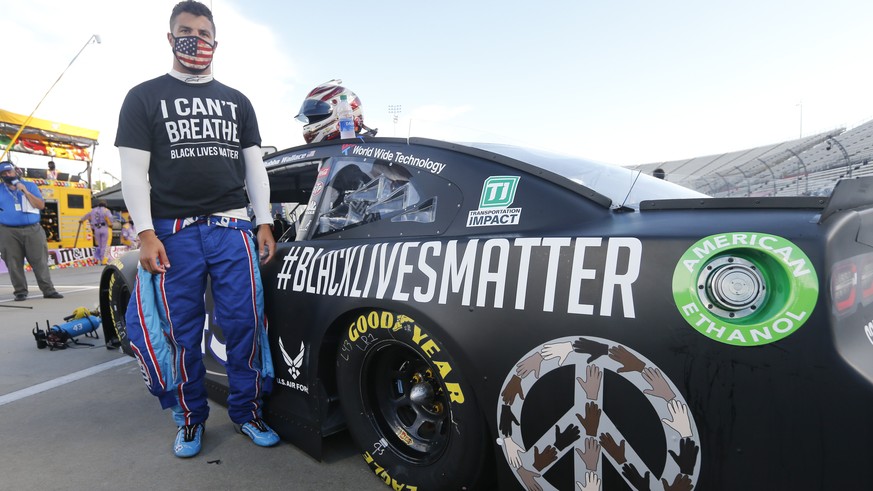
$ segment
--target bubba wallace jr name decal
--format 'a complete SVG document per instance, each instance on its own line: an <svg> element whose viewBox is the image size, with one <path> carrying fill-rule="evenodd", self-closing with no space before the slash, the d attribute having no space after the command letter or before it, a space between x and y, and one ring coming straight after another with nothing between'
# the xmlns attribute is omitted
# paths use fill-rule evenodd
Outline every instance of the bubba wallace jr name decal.
<svg viewBox="0 0 873 491"><path fill-rule="evenodd" d="M619 305L624 318L635 318L633 286L639 275L643 244L636 238L549 237L545 238L490 239L486 240L409 242L369 244L334 250L304 246L292 247L284 257L281 271L277 276L277 289L322 295L407 301L449 303L470 306L502 308L507 304L518 310L525 309L530 298L533 307L549 312L560 311L573 314L611 316L614 304Z"/></svg>

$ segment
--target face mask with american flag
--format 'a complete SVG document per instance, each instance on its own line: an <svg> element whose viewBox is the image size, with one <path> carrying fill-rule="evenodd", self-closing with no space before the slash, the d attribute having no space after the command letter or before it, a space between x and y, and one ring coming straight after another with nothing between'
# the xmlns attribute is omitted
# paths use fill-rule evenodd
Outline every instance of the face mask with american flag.
<svg viewBox="0 0 873 491"><path fill-rule="evenodd" d="M196 36L188 36L174 37L174 54L177 60L185 67L191 70L198 71L202 71L209 67L213 57L214 45Z"/></svg>

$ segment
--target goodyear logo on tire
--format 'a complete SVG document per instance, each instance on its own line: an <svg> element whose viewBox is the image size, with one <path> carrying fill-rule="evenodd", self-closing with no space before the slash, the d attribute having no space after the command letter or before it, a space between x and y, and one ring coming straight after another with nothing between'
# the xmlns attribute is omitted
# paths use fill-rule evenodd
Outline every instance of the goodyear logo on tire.
<svg viewBox="0 0 873 491"><path fill-rule="evenodd" d="M682 316L694 329L713 340L736 346L760 346L783 339L795 332L808 320L816 304L819 286L816 272L810 260L798 246L781 237L760 233L736 232L705 237L693 245L683 254L675 268L672 283L674 301Z"/></svg>

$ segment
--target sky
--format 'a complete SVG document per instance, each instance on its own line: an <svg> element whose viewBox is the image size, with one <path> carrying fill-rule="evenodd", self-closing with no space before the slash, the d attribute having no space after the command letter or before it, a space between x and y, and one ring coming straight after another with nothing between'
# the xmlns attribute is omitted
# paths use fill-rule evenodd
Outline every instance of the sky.
<svg viewBox="0 0 873 491"><path fill-rule="evenodd" d="M302 123L293 119L309 90L336 77L361 98L366 125L379 129L379 136L421 136L454 141L485 141L532 146L619 165L634 165L722 153L798 138L840 127L851 128L873 119L872 1L738 0L727 2L618 0L607 2L589 0L408 2L402 1L353 2L341 0L325 3L290 0L206 0L215 17L217 47L213 67L216 78L248 95L257 111L263 144L281 149L303 144ZM169 71L173 57L166 37L174 0L0 0L0 43L5 61L0 80L0 109L100 131L99 144L94 155L94 179L114 183L122 176L114 141L120 104L130 87ZM12 153L10 158L20 166L44 167L49 158ZM56 160L60 171L76 173L85 168L82 162ZM387 107L401 106L396 124ZM96 33L102 42L85 44Z"/></svg>

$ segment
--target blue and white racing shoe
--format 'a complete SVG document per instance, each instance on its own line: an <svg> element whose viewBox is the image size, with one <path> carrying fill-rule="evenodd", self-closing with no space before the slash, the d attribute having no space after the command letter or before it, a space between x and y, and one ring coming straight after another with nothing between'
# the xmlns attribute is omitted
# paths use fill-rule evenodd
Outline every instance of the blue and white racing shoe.
<svg viewBox="0 0 873 491"><path fill-rule="evenodd" d="M201 423L191 425L187 425L179 427L177 433L174 444L174 452L177 457L184 458L192 457L198 454L202 447L202 437L205 430L205 425Z"/></svg>
<svg viewBox="0 0 873 491"><path fill-rule="evenodd" d="M249 437L257 445L263 447L270 447L276 445L280 440L279 436L262 420L258 418L241 425L233 424L236 431Z"/></svg>

